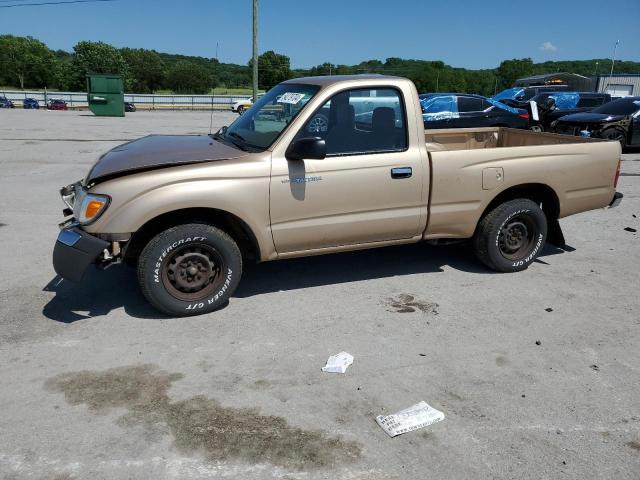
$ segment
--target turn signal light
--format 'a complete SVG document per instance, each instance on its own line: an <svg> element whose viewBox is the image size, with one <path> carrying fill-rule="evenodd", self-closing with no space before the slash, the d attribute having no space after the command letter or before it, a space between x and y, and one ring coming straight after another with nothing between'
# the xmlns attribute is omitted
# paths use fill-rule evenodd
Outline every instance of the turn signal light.
<svg viewBox="0 0 640 480"><path fill-rule="evenodd" d="M91 219L96 216L97 213L101 210L105 203L105 202L100 201L96 200L91 200L88 204L85 210L84 215L87 219Z"/></svg>
<svg viewBox="0 0 640 480"><path fill-rule="evenodd" d="M79 213L78 218L79 222L83 224L96 220L106 209L110 201L109 197L105 195L88 194L84 197Z"/></svg>

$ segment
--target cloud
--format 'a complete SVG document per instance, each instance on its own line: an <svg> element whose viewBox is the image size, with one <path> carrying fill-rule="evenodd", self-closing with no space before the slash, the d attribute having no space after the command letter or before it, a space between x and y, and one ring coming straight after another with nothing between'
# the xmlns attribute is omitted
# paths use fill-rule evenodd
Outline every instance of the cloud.
<svg viewBox="0 0 640 480"><path fill-rule="evenodd" d="M558 48L549 41L545 41L541 46L540 49L547 52L554 52L558 50Z"/></svg>

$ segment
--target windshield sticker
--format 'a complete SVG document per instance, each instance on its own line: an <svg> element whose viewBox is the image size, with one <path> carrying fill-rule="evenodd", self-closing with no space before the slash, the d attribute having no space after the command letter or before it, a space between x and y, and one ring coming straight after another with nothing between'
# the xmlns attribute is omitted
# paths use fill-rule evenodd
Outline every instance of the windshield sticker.
<svg viewBox="0 0 640 480"><path fill-rule="evenodd" d="M280 96L277 100L278 103L295 104L299 103L299 101L306 95L303 93L299 93L287 92Z"/></svg>

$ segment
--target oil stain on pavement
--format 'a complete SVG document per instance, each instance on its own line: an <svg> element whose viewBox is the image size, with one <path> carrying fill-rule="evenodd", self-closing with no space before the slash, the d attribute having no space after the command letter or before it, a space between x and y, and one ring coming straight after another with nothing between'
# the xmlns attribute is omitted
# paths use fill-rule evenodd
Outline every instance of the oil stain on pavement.
<svg viewBox="0 0 640 480"><path fill-rule="evenodd" d="M253 464L266 463L292 469L303 470L356 462L361 457L361 448L358 443L328 436L324 432L291 427L283 417L260 415L257 409L223 407L215 400L200 396L172 402L167 393L173 382L182 378L181 374L164 372L153 365L134 365L99 371L84 371L61 374L48 380L44 387L51 392L63 393L67 402L72 405L86 404L91 413L103 414L115 408L125 408L129 411L119 420L120 424L131 426L140 425L152 432L169 431L174 438L176 447L182 454L193 454L203 452L209 461L237 460Z"/></svg>
<svg viewBox="0 0 640 480"><path fill-rule="evenodd" d="M407 294L401 294L394 298L388 298L384 303L393 311L397 313L411 313L419 310L424 313L433 314L437 315L439 305L435 303L416 300L414 296Z"/></svg>

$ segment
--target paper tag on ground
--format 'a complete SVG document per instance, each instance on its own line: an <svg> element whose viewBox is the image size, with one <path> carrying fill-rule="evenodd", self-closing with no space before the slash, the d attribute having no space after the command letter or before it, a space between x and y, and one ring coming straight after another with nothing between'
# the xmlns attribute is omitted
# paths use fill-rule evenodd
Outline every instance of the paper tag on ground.
<svg viewBox="0 0 640 480"><path fill-rule="evenodd" d="M334 373L345 373L346 369L353 363L354 357L346 352L342 352L332 356L327 360L325 367L321 367L323 372Z"/></svg>
<svg viewBox="0 0 640 480"><path fill-rule="evenodd" d="M438 422L444 419L444 413L437 410L430 406L426 402L422 401L421 402L397 413L385 416L381 415L376 417L376 421L387 434L392 437L428 426Z"/></svg>
<svg viewBox="0 0 640 480"><path fill-rule="evenodd" d="M306 95L303 93L299 93L287 92L280 96L277 100L278 103L296 104Z"/></svg>

